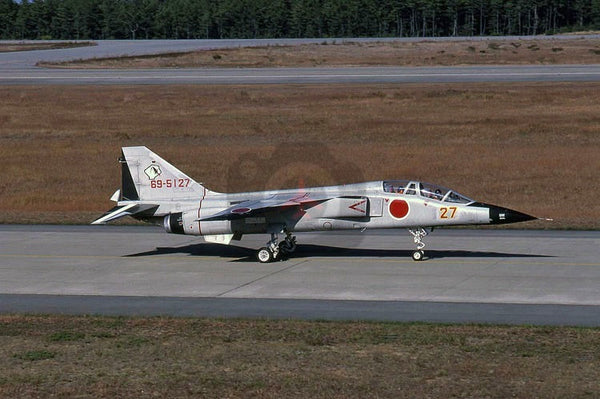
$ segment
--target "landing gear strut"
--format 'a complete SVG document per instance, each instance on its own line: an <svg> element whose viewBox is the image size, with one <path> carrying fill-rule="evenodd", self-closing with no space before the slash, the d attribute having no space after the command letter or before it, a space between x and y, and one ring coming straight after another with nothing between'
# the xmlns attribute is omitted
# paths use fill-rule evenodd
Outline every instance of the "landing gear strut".
<svg viewBox="0 0 600 399"><path fill-rule="evenodd" d="M275 260L282 259L285 255L293 253L296 249L296 238L291 233L284 229L282 232L286 234L284 240L278 243L278 234L274 232L271 233L271 238L266 247L260 248L257 253L257 259L262 263L267 263Z"/></svg>
<svg viewBox="0 0 600 399"><path fill-rule="evenodd" d="M425 229L420 227L415 229L409 229L409 231L413 237L415 244L417 244L417 250L413 252L412 256L413 260L418 261L422 261L425 255L423 250L426 244L423 242L423 238L427 236L430 232Z"/></svg>

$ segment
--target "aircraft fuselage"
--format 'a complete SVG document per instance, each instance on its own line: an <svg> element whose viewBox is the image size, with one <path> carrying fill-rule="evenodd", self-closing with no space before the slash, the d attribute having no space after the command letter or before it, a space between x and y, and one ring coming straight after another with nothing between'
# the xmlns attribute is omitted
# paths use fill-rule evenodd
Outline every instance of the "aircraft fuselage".
<svg viewBox="0 0 600 399"><path fill-rule="evenodd" d="M271 240L257 253L260 262L267 262L294 251L296 246L292 232L408 228L418 247L412 256L416 261L424 258L422 238L428 234L426 229L438 226L495 224L525 221L536 218L517 211L477 202L445 187L417 181L401 180L377 181L334 186L237 193L218 193L207 189L145 147L124 147L120 161L122 165L122 187L111 197L118 205L92 223L103 224L127 215L138 219L159 223L170 233L202 236L208 241L228 244L232 240L239 240L244 234L271 233ZM277 234L285 234L285 241L278 242Z"/></svg>

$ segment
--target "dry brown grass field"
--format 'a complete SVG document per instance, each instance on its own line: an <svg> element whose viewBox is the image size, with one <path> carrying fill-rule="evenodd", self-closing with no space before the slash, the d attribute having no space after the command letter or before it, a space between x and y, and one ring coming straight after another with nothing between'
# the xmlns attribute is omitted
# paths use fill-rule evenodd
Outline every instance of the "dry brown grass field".
<svg viewBox="0 0 600 399"><path fill-rule="evenodd" d="M46 316L5 316L0 316L0 396L5 398L66 397L120 398L125 397L288 398L451 398L595 398L600 390L600 329L465 325L459 326L416 324L182 319L154 318L150 319Z"/></svg>
<svg viewBox="0 0 600 399"><path fill-rule="evenodd" d="M0 177L0 222L87 223L113 205L107 198L120 186L120 170L117 161L121 146L146 145L197 180L218 191L239 191L345 183L396 178L413 178L445 185L478 200L502 205L539 216L555 218L553 223L531 222L519 227L596 229L600 227L600 105L600 84L594 83L503 84L271 86L0 86L0 155L2 170Z"/></svg>
<svg viewBox="0 0 600 399"><path fill-rule="evenodd" d="M316 44L293 46L274 46L251 48L224 49L157 55L96 59L61 63L41 63L42 66L92 68L143 68L168 67L175 68L198 67L291 67L336 66L422 66L487 64L500 65L523 64L591 64L600 62L600 40L575 38L570 39L521 40L517 41L494 40L476 41L453 41L391 42Z"/></svg>

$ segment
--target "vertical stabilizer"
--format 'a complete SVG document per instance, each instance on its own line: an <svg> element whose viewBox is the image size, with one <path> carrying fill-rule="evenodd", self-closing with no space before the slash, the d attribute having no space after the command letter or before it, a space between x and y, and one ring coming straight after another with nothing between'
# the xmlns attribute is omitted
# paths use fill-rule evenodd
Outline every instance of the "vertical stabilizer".
<svg viewBox="0 0 600 399"><path fill-rule="evenodd" d="M125 160L125 156L122 150L120 161L122 170L121 187L121 196L118 200L131 201L136 201L140 199L139 195L132 177L127 163Z"/></svg>
<svg viewBox="0 0 600 399"><path fill-rule="evenodd" d="M122 165L122 174L121 201L177 200L202 198L209 192L205 187L198 183L144 146L123 147L120 161Z"/></svg>

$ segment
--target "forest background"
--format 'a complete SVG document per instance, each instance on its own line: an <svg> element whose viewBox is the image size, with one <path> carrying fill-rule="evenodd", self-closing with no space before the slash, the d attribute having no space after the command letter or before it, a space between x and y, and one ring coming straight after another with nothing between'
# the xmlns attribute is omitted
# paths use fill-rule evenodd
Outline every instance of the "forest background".
<svg viewBox="0 0 600 399"><path fill-rule="evenodd" d="M517 0L511 1L489 0L213 0L44 0L24 1L0 0L0 39L60 39L64 40L111 39L217 39L240 38L363 37L421 37L554 34L586 30L600 29L600 0Z"/></svg>

